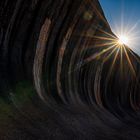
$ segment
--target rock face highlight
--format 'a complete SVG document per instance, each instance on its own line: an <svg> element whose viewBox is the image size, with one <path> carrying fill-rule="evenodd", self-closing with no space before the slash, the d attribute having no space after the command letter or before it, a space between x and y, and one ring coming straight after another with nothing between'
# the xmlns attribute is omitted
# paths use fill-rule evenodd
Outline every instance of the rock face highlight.
<svg viewBox="0 0 140 140"><path fill-rule="evenodd" d="M100 5L97 0L33 0L1 0L0 3L0 96L0 139L3 140L22 140L26 140L65 139L75 139L79 140L92 139L98 140L102 139L115 140L122 139L131 140L140 139L139 130L140 125L139 120L140 119L139 112L140 105L139 102L140 98L139 93L140 89L140 76L139 72L140 66L140 58L127 46L123 45L119 46L117 43L117 38L111 30Z"/></svg>

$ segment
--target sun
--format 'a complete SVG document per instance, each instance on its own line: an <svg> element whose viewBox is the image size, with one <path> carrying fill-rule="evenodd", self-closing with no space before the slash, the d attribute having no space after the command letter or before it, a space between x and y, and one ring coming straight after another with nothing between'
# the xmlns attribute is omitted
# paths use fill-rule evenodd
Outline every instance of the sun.
<svg viewBox="0 0 140 140"><path fill-rule="evenodd" d="M118 37L118 44L121 45L128 45L129 41L129 38L127 36L123 35L122 35Z"/></svg>

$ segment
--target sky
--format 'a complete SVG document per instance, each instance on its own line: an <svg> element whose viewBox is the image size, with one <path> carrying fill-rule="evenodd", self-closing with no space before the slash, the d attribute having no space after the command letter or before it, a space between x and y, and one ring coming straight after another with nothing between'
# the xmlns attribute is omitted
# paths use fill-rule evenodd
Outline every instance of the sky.
<svg viewBox="0 0 140 140"><path fill-rule="evenodd" d="M127 45L134 51L138 54L140 55L140 19L140 0L99 0L100 3L103 9L105 15L110 25L112 30L117 36L120 34L125 34L125 36L128 36L129 40L129 41Z"/></svg>

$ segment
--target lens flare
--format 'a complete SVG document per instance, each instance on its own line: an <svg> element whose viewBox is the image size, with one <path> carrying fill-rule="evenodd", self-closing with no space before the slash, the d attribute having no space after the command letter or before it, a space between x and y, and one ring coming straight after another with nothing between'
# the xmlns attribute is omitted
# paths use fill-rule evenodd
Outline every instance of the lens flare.
<svg viewBox="0 0 140 140"><path fill-rule="evenodd" d="M136 53L139 55L140 55L139 51L140 52L139 44L140 34L139 28L140 24L140 20L139 20L135 23L129 22L129 20L127 24L124 20L124 17L122 17L122 21L121 19L119 24L119 22L114 20L114 25L112 25L112 29L115 34L118 38L118 45L123 45L123 44L127 46L131 49Z"/></svg>
<svg viewBox="0 0 140 140"><path fill-rule="evenodd" d="M127 36L123 35L119 36L118 40L118 44L121 45L125 44L126 45L130 44L129 43L129 38Z"/></svg>

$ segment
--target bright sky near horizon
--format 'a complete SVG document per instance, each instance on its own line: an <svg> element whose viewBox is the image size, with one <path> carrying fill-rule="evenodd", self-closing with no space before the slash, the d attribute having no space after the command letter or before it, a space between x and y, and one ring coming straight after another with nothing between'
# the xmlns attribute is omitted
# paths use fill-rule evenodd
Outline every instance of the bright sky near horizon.
<svg viewBox="0 0 140 140"><path fill-rule="evenodd" d="M110 25L112 30L116 35L125 34L129 39L130 40L128 46L134 51L138 54L140 55L140 7L140 0L99 0L100 3L103 9L105 15Z"/></svg>

